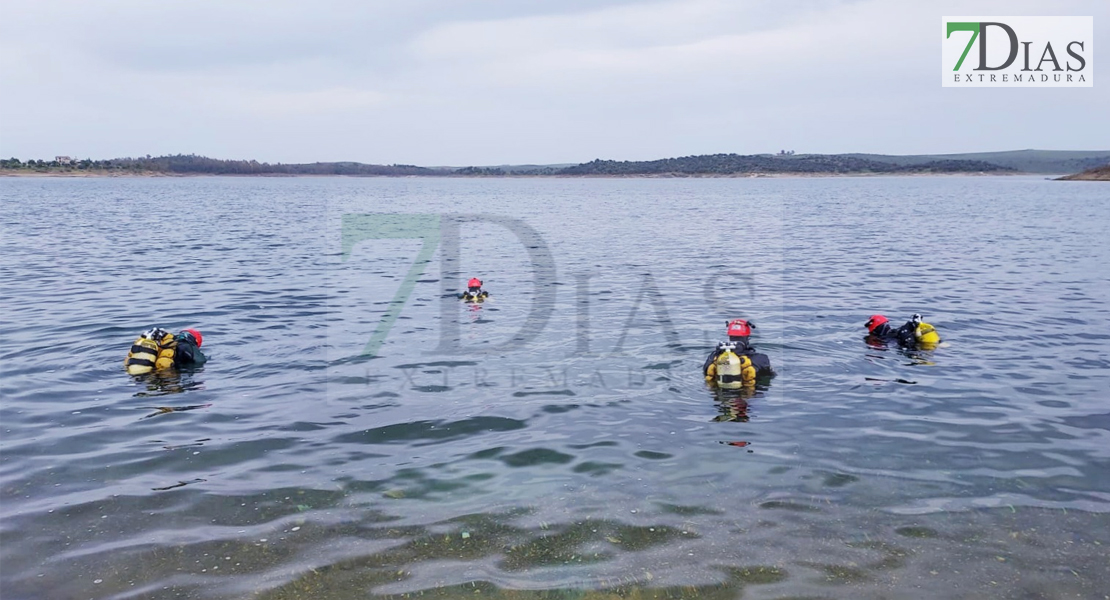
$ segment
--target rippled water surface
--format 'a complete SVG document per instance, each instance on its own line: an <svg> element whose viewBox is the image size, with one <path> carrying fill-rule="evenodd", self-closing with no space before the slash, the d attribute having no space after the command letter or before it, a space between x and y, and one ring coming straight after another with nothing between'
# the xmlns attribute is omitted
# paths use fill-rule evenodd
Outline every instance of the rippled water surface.
<svg viewBox="0 0 1110 600"><path fill-rule="evenodd" d="M366 598L403 596L785 598L1104 598L1110 589L1110 331L1108 325L1110 190L1104 184L1015 177L799 179L3 179L0 239L0 515L0 596L10 598ZM770 355L779 375L754 391L723 393L705 387L699 365L730 317L753 319L756 345ZM121 362L135 334L153 325L200 328L210 361L203 369L141 380L125 375ZM898 322L920 311L945 341L935 352L906 352L864 344L862 322L878 311ZM462 305L452 296L469 276L482 276L492 297L485 305Z"/></svg>

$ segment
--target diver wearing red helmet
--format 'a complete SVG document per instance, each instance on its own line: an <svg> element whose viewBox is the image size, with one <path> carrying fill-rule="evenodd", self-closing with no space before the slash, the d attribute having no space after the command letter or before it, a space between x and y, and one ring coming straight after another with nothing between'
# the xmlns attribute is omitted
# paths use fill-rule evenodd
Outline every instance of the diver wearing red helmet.
<svg viewBox="0 0 1110 600"><path fill-rule="evenodd" d="M728 322L726 331L730 344L736 345L732 350L735 354L748 357L756 371L756 376L775 376L769 357L765 354L757 353L748 340L755 325L744 319L735 319ZM703 374L708 376L710 366L725 349L725 342L721 342L709 355L703 365Z"/></svg>
<svg viewBox="0 0 1110 600"><path fill-rule="evenodd" d="M185 329L175 335L162 328L152 328L141 335L132 345L124 364L129 374L140 375L156 371L196 367L204 364L208 359L199 349L204 338L197 329Z"/></svg>
<svg viewBox="0 0 1110 600"><path fill-rule="evenodd" d="M875 345L884 345L893 341L903 348L914 348L918 346L918 341L915 333L919 324L922 323L920 314L914 314L912 318L900 327L896 328L889 323L889 319L880 314L874 314L864 325L868 330L866 341Z"/></svg>
<svg viewBox="0 0 1110 600"><path fill-rule="evenodd" d="M463 300L469 302L479 302L483 301L489 296L488 292L481 289L483 283L480 279L473 277L467 282L467 291L459 294L458 297Z"/></svg>

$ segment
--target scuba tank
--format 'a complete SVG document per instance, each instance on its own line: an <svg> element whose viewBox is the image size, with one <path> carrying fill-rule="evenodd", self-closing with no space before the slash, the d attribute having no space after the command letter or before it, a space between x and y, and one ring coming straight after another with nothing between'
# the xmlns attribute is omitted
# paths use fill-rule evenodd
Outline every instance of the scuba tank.
<svg viewBox="0 0 1110 600"><path fill-rule="evenodd" d="M124 363L125 367L129 375L140 375L148 373L154 370L160 349L157 342L148 338L144 335L136 339L133 343Z"/></svg>
<svg viewBox="0 0 1110 600"><path fill-rule="evenodd" d="M934 327L930 324L923 322L921 315L914 314L912 320L914 327L914 337L919 347L928 350L934 348L941 341L938 333Z"/></svg>
<svg viewBox="0 0 1110 600"><path fill-rule="evenodd" d="M155 370L162 370L174 367L175 361L177 342L175 337L171 334L167 334L160 343L160 351L155 366Z"/></svg>
<svg viewBox="0 0 1110 600"><path fill-rule="evenodd" d="M489 293L485 291L481 291L479 292L465 292L461 295L461 299L465 302L473 303L474 302L483 302L489 295Z"/></svg>
<svg viewBox="0 0 1110 600"><path fill-rule="evenodd" d="M739 355L733 352L737 344L730 342L722 342L717 346L721 351L710 366L707 377L719 387L723 389L734 389L754 385L756 377L756 372L749 358L744 355Z"/></svg>
<svg viewBox="0 0 1110 600"><path fill-rule="evenodd" d="M142 334L133 344L123 364L130 375L142 375L157 370L165 369L173 366L176 347L176 343L172 334L162 329L152 329Z"/></svg>

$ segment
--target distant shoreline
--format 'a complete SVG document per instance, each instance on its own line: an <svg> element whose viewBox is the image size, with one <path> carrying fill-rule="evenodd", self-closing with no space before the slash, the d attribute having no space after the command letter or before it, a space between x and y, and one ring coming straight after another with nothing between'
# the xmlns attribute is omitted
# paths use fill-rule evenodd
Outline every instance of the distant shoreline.
<svg viewBox="0 0 1110 600"><path fill-rule="evenodd" d="M252 174L174 173L156 172L25 172L0 170L0 177L25 178L101 179L108 178L213 178L217 177L282 179L287 178L415 179L745 179L859 177L971 177L994 176L1060 176L1060 173L1032 173L1008 171L964 172L868 172L756 173L709 174L667 173L635 174L561 174L551 175L529 174L473 175L359 175L337 174L284 174L274 173Z"/></svg>
<svg viewBox="0 0 1110 600"><path fill-rule="evenodd" d="M93 178L112 177L194 177L198 176L269 177L400 177L491 178L649 178L653 179L702 178L846 177L968 175L1041 175L1056 177L1110 164L1110 151L1058 151L1024 150L999 152L932 155L829 154L799 154L784 149L777 154L749 154L722 153L635 161L597 159L579 164L509 164L493 166L430 167L402 164L371 164L355 162L269 163L252 160L217 159L190 154L97 160L60 156L51 161L41 160L0 159L0 176Z"/></svg>
<svg viewBox="0 0 1110 600"><path fill-rule="evenodd" d="M1058 178L1058 180L1067 181L1110 181L1110 164L1086 170L1081 172L1063 176Z"/></svg>

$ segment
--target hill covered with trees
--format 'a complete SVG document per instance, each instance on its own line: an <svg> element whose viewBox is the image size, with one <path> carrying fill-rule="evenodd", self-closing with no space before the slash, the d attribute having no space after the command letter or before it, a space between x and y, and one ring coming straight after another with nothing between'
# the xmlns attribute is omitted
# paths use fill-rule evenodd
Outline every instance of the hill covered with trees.
<svg viewBox="0 0 1110 600"><path fill-rule="evenodd" d="M1045 150L1026 149L1011 151L931 155L890 155L868 154L845 154L849 156L904 165L920 164L941 160L979 160L1027 173L1050 174L1063 174L1074 173L1110 163L1110 151L1091 151Z"/></svg>
<svg viewBox="0 0 1110 600"><path fill-rule="evenodd" d="M291 176L295 175L490 177L521 176L703 176L859 174L995 173L1016 172L1011 168L980 160L945 159L926 161L912 161L907 164L848 155L795 154L785 152L775 155L766 154L754 155L722 154L692 156L646 161L596 160L578 165L562 166L432 168L409 165L378 165L353 162L304 163L300 164L268 163L251 160L223 160L194 155L179 155L101 160L74 160L60 156L55 161L32 160L24 162L16 158L0 161L0 172L8 174L107 175L206 175Z"/></svg>
<svg viewBox="0 0 1110 600"><path fill-rule="evenodd" d="M908 165L904 165L843 155L754 155L716 154L646 161L620 161L598 160L562 169L557 174L564 175L731 175L754 174L882 174L927 173L1011 172L1011 169L982 161L970 160L940 160Z"/></svg>
<svg viewBox="0 0 1110 600"><path fill-rule="evenodd" d="M40 160L23 162L16 158L0 161L0 168L9 172L76 173L81 172L124 175L133 174L222 175L337 175L360 176L396 176L447 175L451 172L409 165L377 165L354 162L311 163L299 164L267 163L250 160L223 160L194 155L177 155L154 157L148 156L140 158L121 158L101 160L44 161Z"/></svg>

